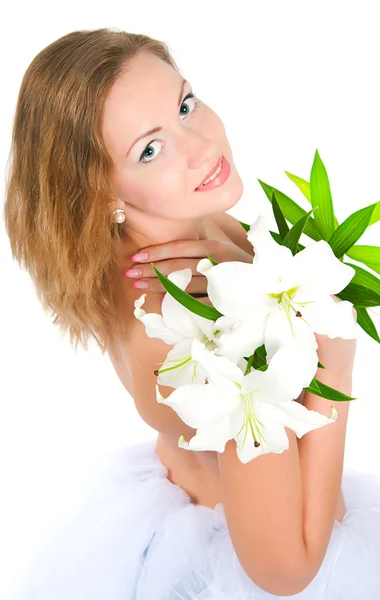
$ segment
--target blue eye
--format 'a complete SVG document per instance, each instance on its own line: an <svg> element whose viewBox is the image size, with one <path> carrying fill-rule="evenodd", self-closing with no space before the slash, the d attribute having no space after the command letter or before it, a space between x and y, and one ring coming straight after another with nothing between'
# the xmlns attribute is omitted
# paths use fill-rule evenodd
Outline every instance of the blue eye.
<svg viewBox="0 0 380 600"><path fill-rule="evenodd" d="M157 155L153 151L151 146L155 143L160 143L159 140L152 140L145 148L139 158L139 163L146 164L154 161ZM196 95L193 93L188 93L184 98L181 105L180 110L184 106L186 99L193 99ZM179 113L183 116L187 116L196 110L199 104L199 100L195 100L194 103L195 105L193 111L185 113ZM143 160L147 158L151 160Z"/></svg>

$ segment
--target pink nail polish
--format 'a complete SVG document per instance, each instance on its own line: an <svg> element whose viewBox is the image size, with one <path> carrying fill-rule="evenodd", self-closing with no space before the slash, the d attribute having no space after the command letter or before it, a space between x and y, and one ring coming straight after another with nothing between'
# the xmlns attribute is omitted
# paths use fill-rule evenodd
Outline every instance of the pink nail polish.
<svg viewBox="0 0 380 600"><path fill-rule="evenodd" d="M142 270L137 268L130 268L132 269L128 269L125 271L125 275L128 277L138 277L142 275Z"/></svg>
<svg viewBox="0 0 380 600"><path fill-rule="evenodd" d="M143 289L148 287L148 283L145 281L141 280L138 280L133 282L133 286L136 288L143 288Z"/></svg>
<svg viewBox="0 0 380 600"><path fill-rule="evenodd" d="M145 252L141 252L143 253L138 253L132 256L131 255L131 260L135 262L142 261L144 261L148 259L148 254Z"/></svg>

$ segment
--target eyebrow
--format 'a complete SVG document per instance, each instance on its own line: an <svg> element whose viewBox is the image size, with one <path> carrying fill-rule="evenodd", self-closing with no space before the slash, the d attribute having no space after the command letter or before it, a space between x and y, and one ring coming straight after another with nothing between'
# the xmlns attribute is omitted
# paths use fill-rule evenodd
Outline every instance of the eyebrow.
<svg viewBox="0 0 380 600"><path fill-rule="evenodd" d="M126 156L128 156L131 150L136 143L141 139L142 139L147 136L162 130L162 127L155 127L144 133L137 138L135 140L126 154ZM180 107L183 95L183 93L184 87L187 82L187 80L182 78L182 82L179 96L178 101L178 107Z"/></svg>

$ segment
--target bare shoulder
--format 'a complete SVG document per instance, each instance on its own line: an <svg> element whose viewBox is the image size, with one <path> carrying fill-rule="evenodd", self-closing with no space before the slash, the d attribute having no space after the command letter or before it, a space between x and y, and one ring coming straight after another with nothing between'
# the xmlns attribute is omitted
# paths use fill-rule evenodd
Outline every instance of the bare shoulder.
<svg viewBox="0 0 380 600"><path fill-rule="evenodd" d="M143 293L141 289L136 289L130 280L124 276L125 269L133 266L130 256L135 251L126 244L120 248L118 260L120 266L115 274L112 285L118 312L120 316L119 324L108 346L107 351L118 377L133 399L139 414L146 423L158 431L165 431L178 438L183 432L187 441L195 434L195 430L186 426L172 409L166 405L157 403L155 392L156 377L153 372L160 367L172 347L160 339L147 337L144 325L134 315L134 303ZM208 236L212 239L229 239L248 253L253 254L253 248L246 238L246 232L237 219L226 213L220 213L208 217L207 222ZM145 301L142 307L146 312L161 315L161 301L165 293L164 289L162 292L148 292L145 296ZM165 398L174 390L161 386L160 391ZM205 297L202 301L207 302Z"/></svg>
<svg viewBox="0 0 380 600"><path fill-rule="evenodd" d="M188 442L195 434L195 430L187 426L170 407L156 402L156 385L157 377L154 372L162 365L172 347L161 339L147 337L144 324L134 316L134 302L143 294L142 290L134 288L129 280L122 283L124 289L122 296L123 306L120 311L121 319L121 325L120 330L116 331L107 349L108 354L115 370L121 382L133 399L136 409L141 418L151 427L156 430L178 438L183 434ZM154 313L161 315L161 301L165 292L160 293L153 292L145 294L145 301L142 307L147 313ZM165 397L169 396L173 389L166 386L160 386L160 392Z"/></svg>

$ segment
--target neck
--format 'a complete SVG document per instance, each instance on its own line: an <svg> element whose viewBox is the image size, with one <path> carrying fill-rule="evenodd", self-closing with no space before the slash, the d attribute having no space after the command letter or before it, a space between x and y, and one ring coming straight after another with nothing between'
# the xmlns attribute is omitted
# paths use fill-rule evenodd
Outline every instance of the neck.
<svg viewBox="0 0 380 600"><path fill-rule="evenodd" d="M207 238L206 217L190 220L170 220L158 218L154 218L146 215L139 215L139 219L133 219L128 215L123 225L126 241L133 246L140 249L153 245L166 243L178 240L195 240Z"/></svg>

